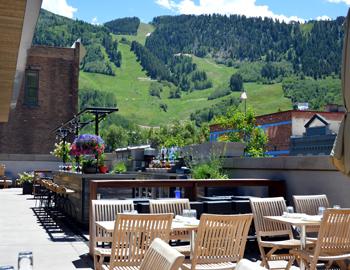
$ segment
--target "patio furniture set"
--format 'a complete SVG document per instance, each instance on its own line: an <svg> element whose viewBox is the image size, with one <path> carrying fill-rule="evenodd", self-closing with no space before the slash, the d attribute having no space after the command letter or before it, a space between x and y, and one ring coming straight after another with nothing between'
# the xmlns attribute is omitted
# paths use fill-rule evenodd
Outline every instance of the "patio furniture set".
<svg viewBox="0 0 350 270"><path fill-rule="evenodd" d="M287 206L283 197L265 198L250 198L252 214L228 215L220 215L202 214L200 220L180 216L184 210L190 209L189 199L170 199L150 200L150 214L139 214L135 213L133 201L123 200L92 200L92 216L93 232L90 236L94 249L94 257L95 269L153 269L252 269L259 269L258 265L243 260L244 252L249 230L253 217L255 226L256 234L262 261L261 266L268 268L273 268L272 261L288 260L286 269L290 268L296 260L301 269L316 269L318 261L325 262L328 268L334 263L342 269L346 269L346 259L350 259L350 209L330 209L326 195L317 195L313 196L294 196L294 206L299 213L287 213ZM150 268L143 268L150 256L158 252L157 258L167 257L165 264L173 265L173 268L159 267L156 259ZM300 239L294 237L292 226L300 228ZM323 217L317 215L319 207L327 208L324 212ZM315 238L307 237L309 233L317 234L317 230L319 235ZM157 252L150 248L155 246L163 246ZM108 257L110 262L105 262Z"/></svg>

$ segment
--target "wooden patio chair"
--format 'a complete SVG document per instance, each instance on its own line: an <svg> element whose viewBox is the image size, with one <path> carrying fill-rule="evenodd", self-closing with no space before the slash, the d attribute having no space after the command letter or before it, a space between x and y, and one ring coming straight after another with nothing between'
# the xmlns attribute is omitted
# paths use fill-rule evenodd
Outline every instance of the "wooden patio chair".
<svg viewBox="0 0 350 270"><path fill-rule="evenodd" d="M281 216L287 209L285 201L283 197L276 197L272 198L250 198L250 203L254 218L255 229L262 261L261 265L269 269L270 269L269 261L288 260L288 263L286 269L290 268L296 258L288 252L275 253L277 251L295 249L300 248L301 244L299 240L293 238L293 234L290 225L285 224L268 220L263 217L268 216ZM287 240L272 240L274 239L283 237ZM266 253L265 249L269 251Z"/></svg>
<svg viewBox="0 0 350 270"><path fill-rule="evenodd" d="M329 208L329 202L326 195L322 194L323 195L294 195L293 198L294 203L296 210L296 212L300 213L304 213L310 215L317 215L318 213L318 209L321 205L322 206L326 208Z"/></svg>
<svg viewBox="0 0 350 270"><path fill-rule="evenodd" d="M185 258L184 256L172 247L170 246L162 240L158 238L153 240L151 245L145 254L144 258L140 266L139 270L178 270L181 266Z"/></svg>
<svg viewBox="0 0 350 270"><path fill-rule="evenodd" d="M116 215L124 212L134 210L134 206L133 201L129 200L93 200L91 205L92 209L92 232L90 236L90 241L92 241L95 248L94 257L95 270L97 266L98 256L103 263L105 257L108 257L111 252L111 249L104 249L103 247L99 248L99 243L111 242L112 238L111 234L107 234L96 226L96 221L113 221L116 219Z"/></svg>
<svg viewBox="0 0 350 270"><path fill-rule="evenodd" d="M322 195L294 195L293 197L294 205L296 209L296 212L300 213L304 213L310 215L317 215L319 207L323 207L328 208L330 207L328 199L326 195L324 194L320 194ZM319 226L307 226L306 228L306 232L308 233L312 233L313 235L312 236L319 231ZM311 241L315 241L318 239L311 237L306 238Z"/></svg>
<svg viewBox="0 0 350 270"><path fill-rule="evenodd" d="M350 209L326 209L323 215L315 248L312 250L295 250L291 252L303 260L308 269L315 270L318 262L320 261L324 262L328 262L327 269L331 266L332 262L336 262L340 267L341 270L347 269L344 260L350 259Z"/></svg>
<svg viewBox="0 0 350 270"><path fill-rule="evenodd" d="M0 164L0 185L4 186L2 187L4 188L8 188L10 184L11 185L12 185L12 181L8 179L7 178L5 174L5 172L6 166L4 164Z"/></svg>
<svg viewBox="0 0 350 270"><path fill-rule="evenodd" d="M206 269L225 270L234 269L238 261L243 258L248 233L253 217L251 214L235 215L217 215L203 214L201 217L191 262L183 264L182 269L193 270Z"/></svg>
<svg viewBox="0 0 350 270"><path fill-rule="evenodd" d="M174 218L177 215L182 215L184 209L191 209L189 199L166 199L154 200L150 200L150 213L158 214L165 213L172 213ZM190 241L190 235L188 231L176 230L178 231L172 231L170 235L170 240L178 241L179 240ZM190 255L190 245L181 245L173 247L181 253L185 255Z"/></svg>
<svg viewBox="0 0 350 270"><path fill-rule="evenodd" d="M173 218L171 214L118 214L116 220L115 228L113 234L112 246L109 265L102 265L102 268L108 270L128 270L139 269L140 266L148 249L155 238L159 238L165 241L169 241L172 220Z"/></svg>

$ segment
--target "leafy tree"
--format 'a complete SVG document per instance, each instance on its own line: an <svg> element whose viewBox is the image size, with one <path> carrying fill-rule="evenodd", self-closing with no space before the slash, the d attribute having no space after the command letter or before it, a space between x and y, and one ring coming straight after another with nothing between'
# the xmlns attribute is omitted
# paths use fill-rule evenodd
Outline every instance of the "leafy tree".
<svg viewBox="0 0 350 270"><path fill-rule="evenodd" d="M236 73L232 75L230 79L230 87L231 91L242 91L243 89L243 80L241 75L237 73Z"/></svg>
<svg viewBox="0 0 350 270"><path fill-rule="evenodd" d="M111 92L106 92L94 89L84 89L84 88L79 90L79 108L82 109L88 107L112 107L112 108L117 106L117 102L115 94Z"/></svg>
<svg viewBox="0 0 350 270"><path fill-rule="evenodd" d="M158 129L153 128L149 130L147 138L150 143L152 147L156 147L165 146L165 147L190 145L190 144L201 143L208 140L209 134L209 129L208 125L205 125L200 128L196 127L196 126L193 122L187 121L183 122L175 121L167 126L163 126Z"/></svg>
<svg viewBox="0 0 350 270"><path fill-rule="evenodd" d="M234 97L229 97L231 98L225 99L216 104L211 106L211 107L198 110L191 114L190 119L195 122L197 126L201 126L202 124L206 122L210 122L213 118L217 116L224 115L229 108L237 108L240 102L238 98Z"/></svg>
<svg viewBox="0 0 350 270"><path fill-rule="evenodd" d="M245 113L235 110L229 109L226 115L220 116L214 119L213 123L222 125L224 127L235 130L235 131L224 135L219 138L220 141L245 142L246 143L246 147L245 151L248 156L255 157L260 157L265 155L266 145L268 140L267 136L261 128L257 127L255 121L255 115L253 111L249 110Z"/></svg>
<svg viewBox="0 0 350 270"><path fill-rule="evenodd" d="M151 96L155 96L156 97L161 98L160 93L161 95L162 90L163 92L162 86L161 84L156 82L152 82L150 85L149 89L149 93Z"/></svg>
<svg viewBox="0 0 350 270"><path fill-rule="evenodd" d="M228 87L222 86L217 88L208 96L208 100L211 100L223 97L231 94L231 91Z"/></svg>
<svg viewBox="0 0 350 270"><path fill-rule="evenodd" d="M211 160L197 164L191 166L191 174L194 179L228 179L228 176L223 172L221 161L218 159L211 159Z"/></svg>
<svg viewBox="0 0 350 270"><path fill-rule="evenodd" d="M160 103L159 106L162 111L167 112L168 108L168 105L165 103Z"/></svg>
<svg viewBox="0 0 350 270"><path fill-rule="evenodd" d="M181 91L178 87L174 88L173 87L170 89L169 98L172 99L181 98Z"/></svg>
<svg viewBox="0 0 350 270"><path fill-rule="evenodd" d="M100 73L108 75L115 75L114 71L113 71L109 62L105 61L105 59L101 49L101 46L97 44L88 47L86 55L84 58L82 62L82 69L87 72Z"/></svg>
<svg viewBox="0 0 350 270"><path fill-rule="evenodd" d="M282 87L285 96L291 99L293 103L304 102L308 102L310 109L319 110L323 110L326 104L337 104L342 105L343 101L341 95L341 83L340 79L336 78L329 78L318 80L313 79L309 78L303 78L289 77L283 80Z"/></svg>
<svg viewBox="0 0 350 270"><path fill-rule="evenodd" d="M112 125L108 127L105 131L103 135L103 137L107 146L114 150L115 149L119 147L124 147L128 145L128 138L126 130L119 126L112 124Z"/></svg>

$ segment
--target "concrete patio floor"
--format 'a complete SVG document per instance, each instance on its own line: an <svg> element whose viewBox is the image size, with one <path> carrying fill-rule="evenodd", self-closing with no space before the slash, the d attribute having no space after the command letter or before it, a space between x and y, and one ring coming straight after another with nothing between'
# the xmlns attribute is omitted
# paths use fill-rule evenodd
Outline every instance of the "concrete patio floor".
<svg viewBox="0 0 350 270"><path fill-rule="evenodd" d="M22 189L16 188L9 189L0 189L0 266L5 265L13 265L17 270L17 262L18 252L23 251L32 251L34 260L34 270L64 270L79 269L84 270L93 268L92 258L88 256L88 242L85 237L78 233L74 233L66 224L59 222L59 219L52 220L44 210L34 206L36 205L32 195L22 195ZM283 267L288 262L273 262L274 267ZM248 258L254 261L254 257L248 256ZM297 267L292 267L292 270L297 270ZM255 264L259 264L258 260Z"/></svg>
<svg viewBox="0 0 350 270"><path fill-rule="evenodd" d="M22 189L15 188L11 189L0 189L0 265L13 265L17 270L17 260L18 252L23 251L32 251L34 260L34 269L39 270L48 270L93 269L91 258L87 255L88 251L88 243L86 239L74 233L66 226L55 222L49 218L42 210L35 208L35 201L31 195L21 195Z"/></svg>

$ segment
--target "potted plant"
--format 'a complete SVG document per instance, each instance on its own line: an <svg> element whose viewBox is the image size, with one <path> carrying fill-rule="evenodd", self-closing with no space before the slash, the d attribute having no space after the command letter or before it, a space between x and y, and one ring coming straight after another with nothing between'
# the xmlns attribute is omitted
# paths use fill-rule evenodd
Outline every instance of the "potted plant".
<svg viewBox="0 0 350 270"><path fill-rule="evenodd" d="M104 152L105 144L101 137L97 135L89 134L82 134L77 137L74 141L71 146L70 153L73 156L78 157L82 157L82 169L84 173L96 173L97 171L98 160L99 160Z"/></svg>
<svg viewBox="0 0 350 270"><path fill-rule="evenodd" d="M20 172L19 177L17 180L18 184L22 186L23 188L22 194L24 195L27 194L32 194L33 189L34 173L35 172L31 172L29 173L25 172L21 174Z"/></svg>
<svg viewBox="0 0 350 270"><path fill-rule="evenodd" d="M98 173L97 172L97 159L94 158L96 157L85 155L87 156L83 156L82 163L82 172L86 174Z"/></svg>
<svg viewBox="0 0 350 270"><path fill-rule="evenodd" d="M50 154L58 158L62 159L63 164L65 170L66 164L66 163L71 161L70 156L71 144L63 140L58 143L55 143L55 147L54 149Z"/></svg>
<svg viewBox="0 0 350 270"><path fill-rule="evenodd" d="M98 162L98 166L99 172L104 174L108 172L108 168L109 167L105 166L105 155L103 154L102 153L99 157Z"/></svg>
<svg viewBox="0 0 350 270"><path fill-rule="evenodd" d="M115 164L112 171L114 173L119 173L117 174L125 173L127 170L127 168L124 162L119 162Z"/></svg>

